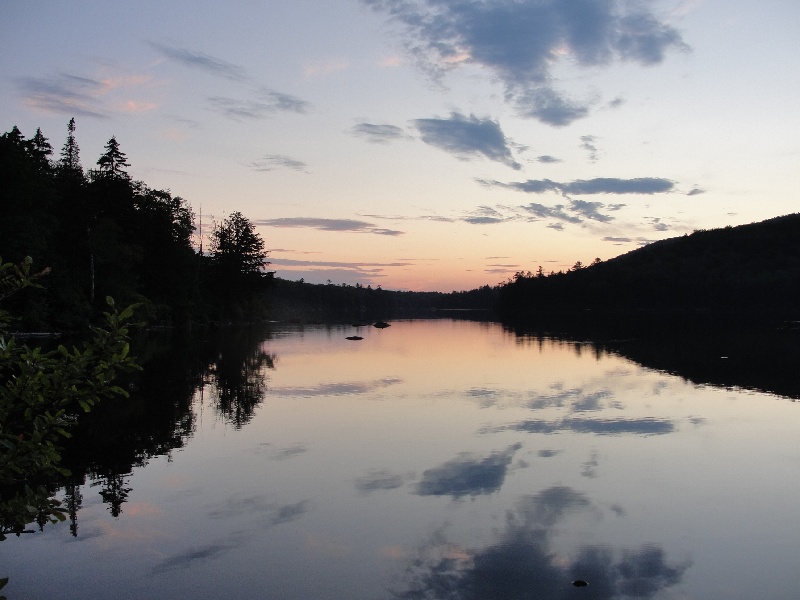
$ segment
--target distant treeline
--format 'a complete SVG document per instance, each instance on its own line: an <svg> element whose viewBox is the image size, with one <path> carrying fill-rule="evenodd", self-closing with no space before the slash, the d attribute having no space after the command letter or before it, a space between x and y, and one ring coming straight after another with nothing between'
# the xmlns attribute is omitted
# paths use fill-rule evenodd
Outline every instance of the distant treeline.
<svg viewBox="0 0 800 600"><path fill-rule="evenodd" d="M142 303L137 315L155 324L170 324L237 318L256 313L262 308L261 295L271 276L264 270L266 255L263 242L250 223L239 212L214 225L210 247L204 255L193 248L194 216L187 202L165 190L157 190L131 178L125 169L130 166L115 137L111 137L93 169L83 170L75 134L75 119L68 123L67 138L57 159L52 159L53 147L39 129L28 139L15 127L0 136L0 256L3 262L19 264L28 256L33 258L35 270L50 269L41 289L29 290L9 300L6 309L22 318L21 327L37 329L82 329L105 305L105 296L113 296L119 305Z"/></svg>
<svg viewBox="0 0 800 600"><path fill-rule="evenodd" d="M757 223L720 229L696 231L690 235L658 241L607 261L596 260L587 267L578 262L570 271L545 274L540 267L536 273L520 272L500 287L498 310L502 317L509 320L524 319L589 309L608 311L632 310L725 312L742 310L796 312L800 307L800 214L792 214Z"/></svg>
<svg viewBox="0 0 800 600"><path fill-rule="evenodd" d="M489 316L496 306L499 288L487 286L468 291L456 291L448 293L429 292L393 291L359 285L312 284L301 281L291 281L275 278L268 296L270 317L277 320L311 323L318 322L358 322L399 318L419 318L450 315L447 311L472 311L474 317Z"/></svg>

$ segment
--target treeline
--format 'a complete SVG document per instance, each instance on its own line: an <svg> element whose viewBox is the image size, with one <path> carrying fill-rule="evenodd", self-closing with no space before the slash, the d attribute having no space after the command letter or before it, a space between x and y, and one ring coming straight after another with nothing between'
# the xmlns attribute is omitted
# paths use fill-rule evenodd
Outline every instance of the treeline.
<svg viewBox="0 0 800 600"><path fill-rule="evenodd" d="M36 329L81 329L105 303L105 296L113 296L118 304L141 303L138 314L152 323L169 324L236 318L253 314L263 308L260 296L269 280L264 244L249 221L238 212L213 227L210 251L202 255L192 244L196 218L187 202L165 190L157 190L131 178L126 169L130 166L115 137L111 137L93 169L82 168L74 118L68 124L66 140L56 160L49 140L38 130L28 139L15 127L0 136L0 256L4 262L20 263L29 255L38 269L50 269L43 287L10 300L7 310L22 317L23 326Z"/></svg>
<svg viewBox="0 0 800 600"><path fill-rule="evenodd" d="M405 318L420 318L442 316L448 311L476 311L488 316L496 307L499 288L487 286L468 291L455 291L450 293L401 291L385 290L380 287L340 284L313 284L302 281L291 281L275 278L269 294L269 314L272 319L284 321L296 321L305 323L356 322Z"/></svg>
<svg viewBox="0 0 800 600"><path fill-rule="evenodd" d="M598 309L607 311L632 310L725 312L746 310L797 311L800 303L800 214L792 214L757 223L720 229L696 231L690 235L662 240L607 261L596 260L588 266L578 263L569 271L545 274L540 266L536 273L518 273L499 289L498 311L504 319L519 319L567 311Z"/></svg>

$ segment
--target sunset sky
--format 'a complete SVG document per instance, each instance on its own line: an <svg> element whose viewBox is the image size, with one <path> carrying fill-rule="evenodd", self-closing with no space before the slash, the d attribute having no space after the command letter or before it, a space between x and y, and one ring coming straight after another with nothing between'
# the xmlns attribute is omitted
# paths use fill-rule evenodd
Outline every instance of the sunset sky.
<svg viewBox="0 0 800 600"><path fill-rule="evenodd" d="M131 177L186 199L207 228L237 209L259 227L278 277L398 289L452 291L499 283L520 270L558 270L622 254L648 242L704 229L748 223L798 211L800 183L800 4L795 0L640 0L368 0L219 1L5 0L0 1L0 131L17 125L27 138L40 126L58 154L73 116L83 167L92 169L112 134L128 157Z"/></svg>

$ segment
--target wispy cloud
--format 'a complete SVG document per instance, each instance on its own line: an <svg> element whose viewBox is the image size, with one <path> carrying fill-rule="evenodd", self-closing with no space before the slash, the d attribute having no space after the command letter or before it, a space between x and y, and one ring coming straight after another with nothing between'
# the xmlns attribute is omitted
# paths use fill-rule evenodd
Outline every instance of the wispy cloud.
<svg viewBox="0 0 800 600"><path fill-rule="evenodd" d="M269 172L278 169L288 169L298 171L307 172L307 164L296 159L283 155L274 155L270 154L264 156L259 159L248 164L251 169L261 172Z"/></svg>
<svg viewBox="0 0 800 600"><path fill-rule="evenodd" d="M151 82L151 77L142 74L106 75L91 77L63 73L53 76L40 78L30 77L19 78L16 82L27 106L50 113L99 118L107 118L113 113L136 113L148 111L158 107L154 102L126 97L120 98L121 90L142 88Z"/></svg>
<svg viewBox="0 0 800 600"><path fill-rule="evenodd" d="M306 114L310 108L310 103L292 95L267 90L260 93L255 100L241 100L223 96L208 97L208 101L212 109L228 117L238 120L254 120L268 118L279 112L292 112L300 114Z"/></svg>
<svg viewBox="0 0 800 600"><path fill-rule="evenodd" d="M361 137L372 143L384 144L397 139L408 137L401 128L394 125L386 124L377 124L364 122L353 126L350 131L354 136Z"/></svg>
<svg viewBox="0 0 800 600"><path fill-rule="evenodd" d="M98 97L104 92L104 84L100 81L85 77L66 74L61 74L51 78L38 78L28 77L19 79L17 83L24 97L25 105L50 113L63 114L68 113L73 115L100 118L104 118L108 116L98 101Z"/></svg>
<svg viewBox="0 0 800 600"><path fill-rule="evenodd" d="M402 231L380 228L369 222L351 219L333 219L306 217L296 217L292 218L283 218L259 220L253 222L254 224L272 227L291 228L310 228L324 231L339 232L345 232L368 233L391 236L404 235Z"/></svg>
<svg viewBox="0 0 800 600"><path fill-rule="evenodd" d="M507 183L490 180L477 180L483 185L507 188L527 193L539 194L549 192L558 192L566 196L577 194L587 195L602 194L614 194L618 195L631 194L650 195L674 191L675 182L664 178L644 177L631 179L615 178L597 178L586 180L574 180L570 182L558 182L546 179Z"/></svg>
<svg viewBox="0 0 800 600"><path fill-rule="evenodd" d="M248 76L242 67L199 51L171 46L150 41L150 46L165 58L175 61L187 67L202 70L212 75L239 82L247 80Z"/></svg>
<svg viewBox="0 0 800 600"><path fill-rule="evenodd" d="M497 122L490 119L480 119L473 115L468 117L454 111L448 119L437 118L417 119L412 121L419 132L423 142L446 151L463 160L468 160L478 155L506 165L517 170L521 169L521 165L515 161L511 153L510 144Z"/></svg>
<svg viewBox="0 0 800 600"><path fill-rule="evenodd" d="M570 62L586 68L602 67L618 62L630 62L652 66L663 61L668 51L688 49L677 30L660 20L641 3L620 3L601 0L585 0L576 3L559 0L542 0L535 2L485 2L476 0L361 0L368 6L387 15L402 27L408 51L422 68L439 80L446 72L464 64L477 65L488 70L504 84L507 99L515 105L521 114L555 126L562 126L588 115L589 103L572 100L554 88L554 69L560 62Z"/></svg>
<svg viewBox="0 0 800 600"><path fill-rule="evenodd" d="M591 135L585 135L581 137L581 142L580 147L587 151L590 162L597 162L599 159L599 151L596 144L597 138Z"/></svg>
<svg viewBox="0 0 800 600"><path fill-rule="evenodd" d="M465 222L478 225L493 224L503 223L513 218L506 215L494 208L486 206L481 206L471 214L463 218Z"/></svg>

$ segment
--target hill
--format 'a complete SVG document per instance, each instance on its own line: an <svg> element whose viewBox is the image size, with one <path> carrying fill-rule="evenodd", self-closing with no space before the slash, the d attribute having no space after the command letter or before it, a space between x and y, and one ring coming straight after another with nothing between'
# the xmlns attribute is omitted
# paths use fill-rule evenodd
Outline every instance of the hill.
<svg viewBox="0 0 800 600"><path fill-rule="evenodd" d="M519 273L499 290L499 312L506 319L526 318L537 314L592 309L608 310L711 311L749 310L794 311L800 309L800 214L792 214L742 226L699 231L679 237L658 241L610 260L545 276L540 270L537 275Z"/></svg>

